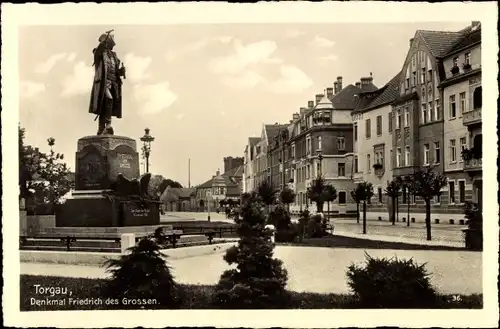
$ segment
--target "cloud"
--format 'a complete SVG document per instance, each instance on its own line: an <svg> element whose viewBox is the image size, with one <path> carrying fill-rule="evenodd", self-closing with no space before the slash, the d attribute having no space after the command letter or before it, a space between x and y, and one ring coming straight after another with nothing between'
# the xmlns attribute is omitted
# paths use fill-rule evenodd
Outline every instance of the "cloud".
<svg viewBox="0 0 500 329"><path fill-rule="evenodd" d="M338 60L338 56L333 54L328 55L319 57L320 60L331 61L336 61Z"/></svg>
<svg viewBox="0 0 500 329"><path fill-rule="evenodd" d="M51 56L45 61L38 64L35 68L35 73L40 74L46 74L51 71L58 61L60 61L66 58L67 57L67 53L60 53Z"/></svg>
<svg viewBox="0 0 500 329"><path fill-rule="evenodd" d="M23 98L29 98L33 97L38 94L45 91L45 84L31 81L21 81L20 84L20 96Z"/></svg>
<svg viewBox="0 0 500 329"><path fill-rule="evenodd" d="M252 89L260 83L266 82L262 76L255 72L250 70L248 70L239 75L233 76L227 76L223 81L229 86L238 89Z"/></svg>
<svg viewBox="0 0 500 329"><path fill-rule="evenodd" d="M123 63L126 68L126 73L127 79L132 83L139 83L151 76L147 71L152 61L152 57L143 57L137 56L132 53L127 53L123 59Z"/></svg>
<svg viewBox="0 0 500 329"><path fill-rule="evenodd" d="M233 37L227 36L219 36L217 37L207 38L198 40L177 48L169 49L165 55L165 59L168 61L172 61L180 57L193 53L202 49L210 45L211 44L219 42L225 44L230 43Z"/></svg>
<svg viewBox="0 0 500 329"><path fill-rule="evenodd" d="M288 29L285 33L286 37L291 38L295 38L306 34L305 32L295 29Z"/></svg>
<svg viewBox="0 0 500 329"><path fill-rule="evenodd" d="M320 36L316 36L312 42L313 45L320 48L330 48L334 46L335 45L335 41L330 40L326 38Z"/></svg>
<svg viewBox="0 0 500 329"><path fill-rule="evenodd" d="M69 97L82 94L90 93L92 86L93 81L94 69L90 66L88 66L82 61L74 65L73 72L69 75L64 78L62 82L63 88L61 95L63 97Z"/></svg>
<svg viewBox="0 0 500 329"><path fill-rule="evenodd" d="M220 74L236 74L241 72L249 66L261 63L280 63L283 61L276 57L272 57L277 48L275 41L265 40L249 44L245 46L242 44L240 40L235 40L234 47L234 53L230 55L216 58L209 62L209 66L213 72Z"/></svg>
<svg viewBox="0 0 500 329"><path fill-rule="evenodd" d="M281 76L276 80L267 83L266 88L272 92L284 94L289 93L294 93L301 92L307 89L312 86L313 82L304 72L297 67L288 65L284 65L280 67Z"/></svg>
<svg viewBox="0 0 500 329"><path fill-rule="evenodd" d="M75 60L76 56L76 53L71 53L67 56L66 60L71 62Z"/></svg>
<svg viewBox="0 0 500 329"><path fill-rule="evenodd" d="M170 90L169 82L166 81L155 84L149 85L139 85L134 88L134 97L137 102L144 104L140 110L140 114L155 114L160 112L171 106L177 99L177 95Z"/></svg>

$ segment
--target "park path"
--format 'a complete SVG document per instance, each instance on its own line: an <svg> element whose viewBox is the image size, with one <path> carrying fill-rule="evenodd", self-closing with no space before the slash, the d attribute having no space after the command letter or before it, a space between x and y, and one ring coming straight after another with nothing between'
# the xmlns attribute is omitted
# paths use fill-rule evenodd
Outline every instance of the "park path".
<svg viewBox="0 0 500 329"><path fill-rule="evenodd" d="M283 246L276 246L275 251L275 257L281 259L289 274L288 289L300 292L329 293L349 293L345 273L347 268L350 264L363 262L365 258L365 252L374 257L387 257L412 258L420 264L427 263L427 268L431 276L431 282L443 293L469 294L482 292L482 253L463 251L397 250L356 249ZM223 271L230 268L222 259L223 252L206 255L181 259L169 259L168 261L172 268L174 276L179 283L190 284L213 284L217 283ZM73 277L105 278L107 275L104 268L89 266L37 263L21 263L21 274Z"/></svg>

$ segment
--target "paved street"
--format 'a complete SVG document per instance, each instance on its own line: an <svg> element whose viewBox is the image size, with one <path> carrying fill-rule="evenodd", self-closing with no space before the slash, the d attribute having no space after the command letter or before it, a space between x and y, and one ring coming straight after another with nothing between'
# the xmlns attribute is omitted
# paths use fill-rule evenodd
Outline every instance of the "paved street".
<svg viewBox="0 0 500 329"><path fill-rule="evenodd" d="M321 293L348 293L348 288L346 282L345 273L347 266L354 262L364 262L365 251L372 256L379 257L388 257L413 258L419 263L427 262L427 269L432 275L432 283L443 293L456 293L469 294L482 292L482 253L462 251L386 250L356 249L340 249L301 247L279 246L275 248L275 256L283 261L285 267L289 273L288 289L296 291L303 291ZM222 252L208 255L179 259L169 259L177 282L189 284L215 284L224 270L230 268L222 259ZM105 270L99 267L33 263L21 263L21 274L100 278L106 276Z"/></svg>
<svg viewBox="0 0 500 329"><path fill-rule="evenodd" d="M390 222L386 221L371 220L367 222L367 234L374 236L395 237L399 238L419 240L426 240L426 231L424 222L411 223L409 228L406 223L398 222L393 227ZM463 242L463 234L461 230L466 227L464 225L436 224L431 224L433 241L439 241L461 243ZM362 228L362 219L358 225L355 218L347 219L331 219L335 226L335 232L340 233L356 234L359 233L361 238ZM177 212L173 213L168 213L162 216L162 222L166 224L170 221L181 220L207 220L207 214L196 212ZM233 219L226 219L225 214L211 213L211 221L219 221L233 223Z"/></svg>

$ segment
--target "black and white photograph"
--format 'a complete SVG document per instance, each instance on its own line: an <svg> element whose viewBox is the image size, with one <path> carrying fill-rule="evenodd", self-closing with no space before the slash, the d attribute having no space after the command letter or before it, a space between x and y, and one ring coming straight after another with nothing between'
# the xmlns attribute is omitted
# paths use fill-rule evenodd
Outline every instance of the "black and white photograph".
<svg viewBox="0 0 500 329"><path fill-rule="evenodd" d="M217 3L54 4L2 5L2 131L3 185L4 312L7 325L80 327L191 326L284 327L401 326L497 327L498 321L498 207L496 110L498 64L497 3L390 3L353 1L316 3L298 2L239 4Z"/></svg>

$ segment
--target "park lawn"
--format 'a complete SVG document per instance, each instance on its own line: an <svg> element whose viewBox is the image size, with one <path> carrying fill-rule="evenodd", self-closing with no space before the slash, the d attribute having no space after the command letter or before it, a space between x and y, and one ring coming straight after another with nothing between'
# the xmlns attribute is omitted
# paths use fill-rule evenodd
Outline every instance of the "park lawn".
<svg viewBox="0 0 500 329"><path fill-rule="evenodd" d="M108 306L104 302L99 305L84 305L72 306L67 304L63 306L53 305L32 305L33 300L44 300L48 296L37 295L35 291L35 285L46 287L58 287L67 288L73 299L92 299L100 298L104 301L102 290L107 280L103 279L75 278L42 276L20 275L20 311L27 311L83 310L99 310L122 309L122 307ZM290 292L291 298L288 304L281 308L286 309L352 309L357 308L353 295L341 294L329 294L307 293ZM215 286L205 285L179 285L182 292L182 300L181 309L216 309L212 303L212 297L215 291ZM438 308L448 309L452 308L479 309L483 307L483 298L482 294L468 296L462 295L457 299L457 295L452 296L446 295L440 296L440 304ZM53 298L64 299L62 295ZM149 309L154 307L145 307Z"/></svg>
<svg viewBox="0 0 500 329"><path fill-rule="evenodd" d="M336 235L330 235L320 238L306 238L302 241L288 242L278 242L277 245L304 246L311 247L334 248L350 248L373 249L407 250L445 250L450 251L465 250L465 248L454 247L450 246L429 245L409 244L411 243L396 242L380 241Z"/></svg>

